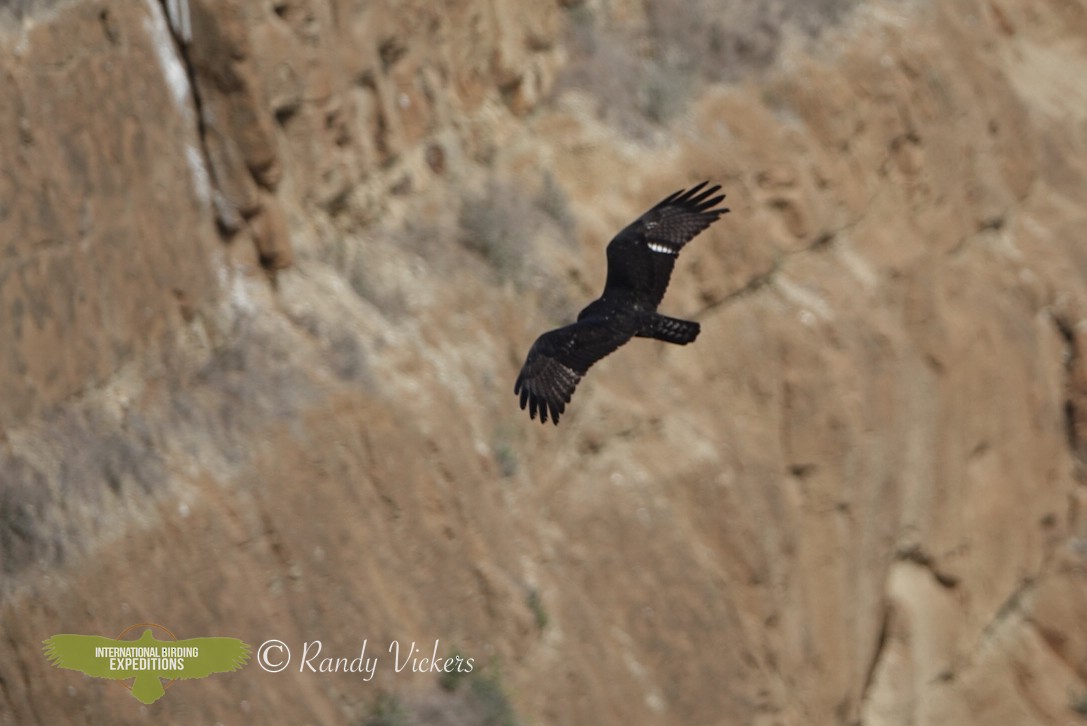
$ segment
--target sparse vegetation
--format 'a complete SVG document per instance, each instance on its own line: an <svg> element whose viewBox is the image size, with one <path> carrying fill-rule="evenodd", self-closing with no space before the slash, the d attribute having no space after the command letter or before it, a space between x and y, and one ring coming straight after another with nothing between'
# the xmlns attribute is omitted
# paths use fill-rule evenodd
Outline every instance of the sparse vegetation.
<svg viewBox="0 0 1087 726"><path fill-rule="evenodd" d="M517 459L508 440L501 440L495 445L494 454L501 476L507 478L511 477L517 473Z"/></svg>
<svg viewBox="0 0 1087 726"><path fill-rule="evenodd" d="M658 57L683 70L711 81L731 81L770 65L780 52L787 27L795 27L810 37L817 37L823 29L841 22L847 12L858 0L741 0L724 6L716 0L646 0L650 39Z"/></svg>
<svg viewBox="0 0 1087 726"><path fill-rule="evenodd" d="M346 330L341 330L333 333L328 344L328 354L330 365L337 376L343 381L367 383L373 385L365 350L361 345L358 338L353 332Z"/></svg>
<svg viewBox="0 0 1087 726"><path fill-rule="evenodd" d="M602 118L634 136L643 134L647 125L665 123L683 110L699 82L729 82L769 66L779 54L787 27L796 27L810 37L817 37L823 28L838 23L857 0L820 0L811 3L800 0L741 0L724 5L716 0L645 0L645 22L618 22L612 17L597 17L587 4L576 5L569 10L569 39L572 59L558 87L582 89L597 99Z"/></svg>
<svg viewBox="0 0 1087 726"><path fill-rule="evenodd" d="M492 452L500 474L504 478L512 477L516 474L518 467L517 457L513 447L510 430L503 426L495 430L492 441Z"/></svg>
<svg viewBox="0 0 1087 726"><path fill-rule="evenodd" d="M543 605L542 599L539 590L534 587L529 592L527 599L527 603L534 615L536 624L539 630L544 630L549 622L549 616Z"/></svg>
<svg viewBox="0 0 1087 726"><path fill-rule="evenodd" d="M544 174L539 192L533 196L520 187L491 178L482 194L469 194L463 199L459 219L459 240L464 247L481 256L498 274L501 279L522 283L526 261L531 258L535 241L550 225L561 238L572 238L575 224L565 194L550 174Z"/></svg>
<svg viewBox="0 0 1087 726"><path fill-rule="evenodd" d="M438 678L443 695L437 699L427 699L419 705L420 722L429 722L425 718L429 711L440 711L444 717L443 723L456 724L466 726L515 726L520 723L503 685L496 664L481 668L477 659L473 670L445 672ZM461 657L466 661L470 660L455 650L452 655Z"/></svg>
<svg viewBox="0 0 1087 726"><path fill-rule="evenodd" d="M33 566L61 564L70 553L80 551L80 540L74 525L62 515L68 513L56 504L61 499L74 509L87 502L96 507L106 497L125 498L146 496L165 478L163 463L152 432L141 412L130 411L118 422L96 411L73 407L57 410L45 417L43 429L51 434L38 449L37 460L0 450L0 554L0 573L16 575ZM50 471L64 487L50 486Z"/></svg>
<svg viewBox="0 0 1087 726"><path fill-rule="evenodd" d="M381 279L379 275L370 268L368 256L358 249L349 250L342 243L333 254L331 261L339 269L343 271L348 283L357 295L370 303L389 319L396 320L406 315L408 311L407 301L403 291L397 286ZM379 232L398 241L397 236L391 232Z"/></svg>
<svg viewBox="0 0 1087 726"><path fill-rule="evenodd" d="M399 700L395 695L383 692L377 698L370 713L361 722L360 726L407 726L411 722L408 717L408 713Z"/></svg>
<svg viewBox="0 0 1087 726"><path fill-rule="evenodd" d="M567 239L573 239L576 223L566 195L553 176L549 171L545 171L539 192L536 198L536 206L553 221L557 224Z"/></svg>
<svg viewBox="0 0 1087 726"><path fill-rule="evenodd" d="M48 537L48 525L39 521L48 499L47 481L43 473L37 471L22 458L0 456L0 470L5 472L6 480L0 488L0 550L6 554L0 561L0 571L10 576L27 567L40 558L45 558L54 553L55 542Z"/></svg>
<svg viewBox="0 0 1087 726"><path fill-rule="evenodd" d="M663 124L681 112L692 92L692 78L677 65L661 63L651 65L642 82L640 104L645 115L654 122Z"/></svg>
<svg viewBox="0 0 1087 726"><path fill-rule="evenodd" d="M460 240L464 247L482 256L502 279L515 279L519 277L526 253L525 246L530 238L523 212L524 206L519 197L492 180L483 195L467 197L463 202L459 221L461 230Z"/></svg>
<svg viewBox="0 0 1087 726"><path fill-rule="evenodd" d="M1071 693L1069 707L1081 717L1087 719L1087 691L1086 691L1079 694Z"/></svg>
<svg viewBox="0 0 1087 726"><path fill-rule="evenodd" d="M460 693L465 700L471 723L481 726L517 726L520 722L505 691L497 666L492 665L482 669L478 668L470 673L460 673L458 678L450 680L447 690Z"/></svg>
<svg viewBox="0 0 1087 726"><path fill-rule="evenodd" d="M471 672L453 669L455 670L442 672L439 677L439 684L441 688L447 691L455 691L461 684L464 679L471 675ZM459 649L454 649L449 657L454 658L459 657L466 661L467 659Z"/></svg>
<svg viewBox="0 0 1087 726"><path fill-rule="evenodd" d="M559 80L556 90L575 89L582 90L595 100L598 114L606 121L633 136L644 135L646 122L643 110L639 105L639 85L645 76L645 61L634 52L634 30L598 20L587 6L579 6L572 12L567 44L570 50L571 60Z"/></svg>
<svg viewBox="0 0 1087 726"><path fill-rule="evenodd" d="M478 710L480 726L517 726L519 721L495 669L481 674L470 681L470 700Z"/></svg>

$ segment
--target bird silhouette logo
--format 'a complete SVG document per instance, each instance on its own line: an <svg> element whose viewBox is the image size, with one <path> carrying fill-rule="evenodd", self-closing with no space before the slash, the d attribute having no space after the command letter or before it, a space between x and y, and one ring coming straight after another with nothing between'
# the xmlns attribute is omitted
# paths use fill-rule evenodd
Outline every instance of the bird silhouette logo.
<svg viewBox="0 0 1087 726"><path fill-rule="evenodd" d="M170 685L176 680L204 678L212 674L240 670L249 659L250 646L238 639L226 637L206 637L177 640L170 631L159 625L146 623L129 627L114 639L102 636L67 634L54 635L43 642L44 654L53 666L81 672L88 676L121 681L133 680L129 688L133 696L144 704L152 704L166 694L163 679ZM125 634L139 628L145 628L138 640L121 640ZM157 640L152 633L152 627L166 632L173 641Z"/></svg>

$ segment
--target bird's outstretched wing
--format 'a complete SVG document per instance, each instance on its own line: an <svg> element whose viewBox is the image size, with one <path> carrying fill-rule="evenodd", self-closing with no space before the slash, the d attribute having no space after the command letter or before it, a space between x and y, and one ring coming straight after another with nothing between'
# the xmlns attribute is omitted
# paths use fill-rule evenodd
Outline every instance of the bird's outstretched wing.
<svg viewBox="0 0 1087 726"><path fill-rule="evenodd" d="M250 657L250 646L238 639L225 637L210 637L206 638L194 638L163 644L165 645L183 647L197 647L198 658L185 659L185 668L176 678L181 679L203 678L212 674L238 670L244 666Z"/></svg>
<svg viewBox="0 0 1087 726"><path fill-rule="evenodd" d="M581 378L594 363L614 351L632 337L632 333L624 331L602 319L588 318L543 334L534 343L516 380L514 393L520 395L520 408L528 406L530 417L535 418L538 410L541 423L546 423L549 417L556 425Z"/></svg>
<svg viewBox="0 0 1087 726"><path fill-rule="evenodd" d="M125 669L111 670L111 659L96 656L96 648L114 647L132 644L101 636L66 634L59 634L44 640L43 651L50 663L56 667L75 670L93 677L121 680L135 677L138 672L133 669Z"/></svg>
<svg viewBox="0 0 1087 726"><path fill-rule="evenodd" d="M611 291L631 293L655 309L660 302L667 288L676 258L683 247L692 239L730 209L722 207L715 208L726 196L718 193L720 185L704 188L709 183L705 181L687 190L680 190L668 196L615 236L607 248L608 271L604 295Z"/></svg>

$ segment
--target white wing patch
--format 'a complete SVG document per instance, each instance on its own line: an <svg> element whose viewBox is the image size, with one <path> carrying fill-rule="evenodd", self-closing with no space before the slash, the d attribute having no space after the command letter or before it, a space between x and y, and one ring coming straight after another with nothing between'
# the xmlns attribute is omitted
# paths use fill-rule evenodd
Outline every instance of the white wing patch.
<svg viewBox="0 0 1087 726"><path fill-rule="evenodd" d="M650 250L654 252L674 255L678 253L671 247L667 245L652 241L647 243Z"/></svg>

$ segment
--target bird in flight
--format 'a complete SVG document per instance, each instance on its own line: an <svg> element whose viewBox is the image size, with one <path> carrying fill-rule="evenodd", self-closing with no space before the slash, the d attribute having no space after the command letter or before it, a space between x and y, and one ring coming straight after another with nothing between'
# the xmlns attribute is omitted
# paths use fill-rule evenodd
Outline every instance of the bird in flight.
<svg viewBox="0 0 1087 726"><path fill-rule="evenodd" d="M693 187L671 194L614 237L607 247L607 277L602 295L582 310L573 324L544 333L534 342L516 380L514 393L519 396L522 411L527 406L532 420L539 413L541 424L551 420L556 426L580 380L592 365L634 337L646 337L681 345L693 342L700 332L699 323L664 316L656 312L665 292L678 254L687 243L730 209L717 206L724 198L718 184L707 188L708 180Z"/></svg>

